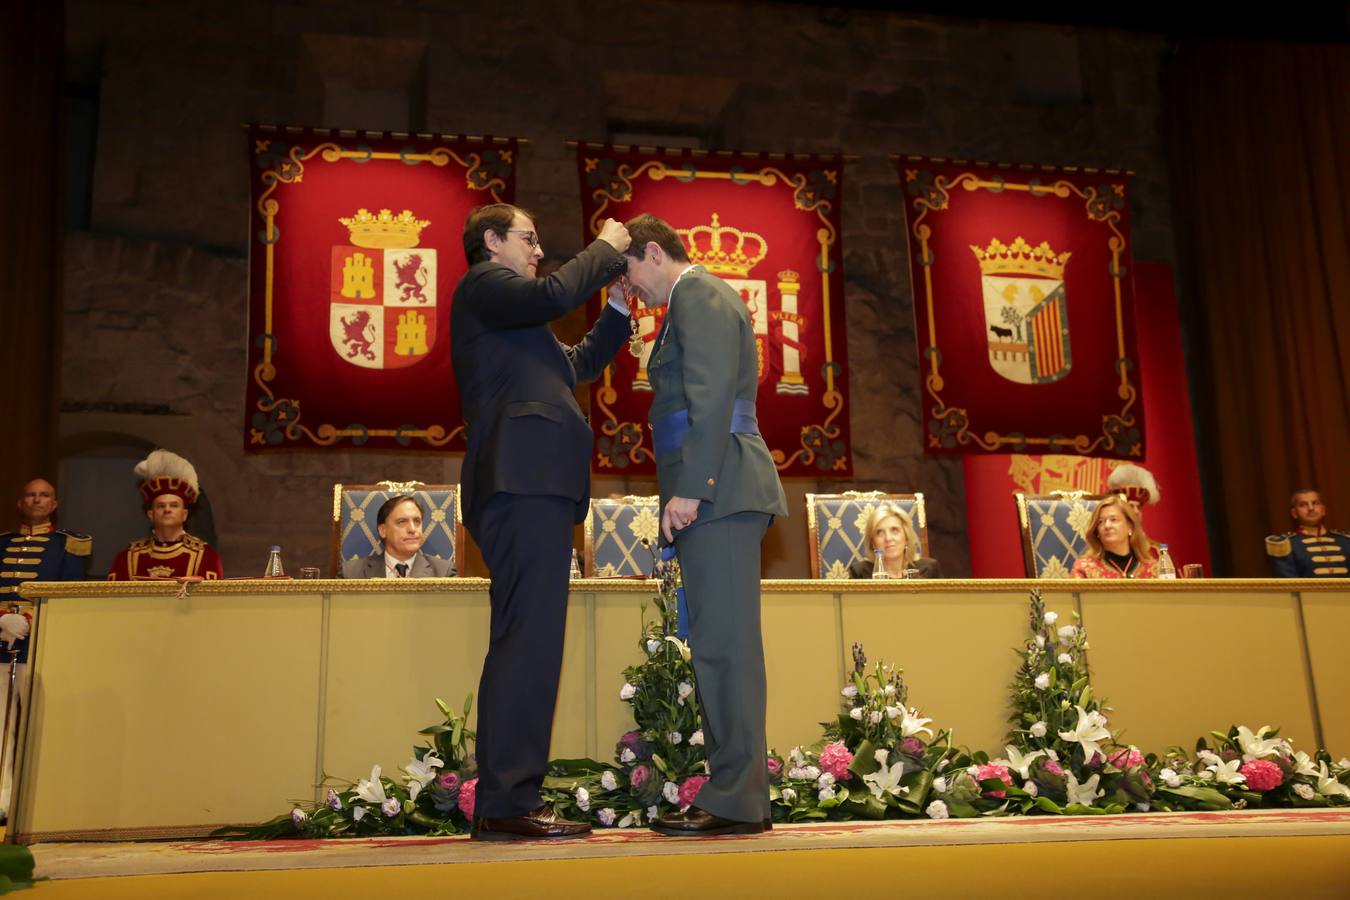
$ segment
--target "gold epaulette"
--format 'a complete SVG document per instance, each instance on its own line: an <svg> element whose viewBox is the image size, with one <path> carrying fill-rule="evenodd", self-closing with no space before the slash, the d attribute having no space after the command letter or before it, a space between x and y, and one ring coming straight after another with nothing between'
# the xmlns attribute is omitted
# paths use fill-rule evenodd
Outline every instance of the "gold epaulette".
<svg viewBox="0 0 1350 900"><path fill-rule="evenodd" d="M152 546L153 540L147 537L131 542L125 550L141 550Z"/></svg>
<svg viewBox="0 0 1350 900"><path fill-rule="evenodd" d="M189 534L184 533L181 540L184 547L191 550L199 550L205 546L205 542L198 538Z"/></svg>
<svg viewBox="0 0 1350 900"><path fill-rule="evenodd" d="M90 536L69 532L65 532L66 541L65 546L66 552L76 556L90 556L92 551L92 539Z"/></svg>
<svg viewBox="0 0 1350 900"><path fill-rule="evenodd" d="M1288 556L1292 551L1292 546L1289 534L1268 536L1265 541L1267 555L1271 557L1280 558Z"/></svg>

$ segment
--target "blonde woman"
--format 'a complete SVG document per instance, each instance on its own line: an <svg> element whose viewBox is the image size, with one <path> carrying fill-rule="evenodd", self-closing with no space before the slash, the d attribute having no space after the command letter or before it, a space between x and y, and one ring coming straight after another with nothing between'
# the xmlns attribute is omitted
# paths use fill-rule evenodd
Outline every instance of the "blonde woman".
<svg viewBox="0 0 1350 900"><path fill-rule="evenodd" d="M880 550L888 577L905 578L907 570L917 570L917 574L909 577L928 578L942 578L938 560L920 555L920 544L909 514L897 506L889 504L881 504L873 508L867 520L866 533L872 551L868 558L857 560L849 566L849 577L857 579L868 579L873 576L876 552Z"/></svg>
<svg viewBox="0 0 1350 900"><path fill-rule="evenodd" d="M1093 512L1085 534L1090 549L1074 563L1070 574L1076 578L1155 578L1156 555L1152 543L1144 533L1139 515L1123 495L1112 494L1102 500Z"/></svg>

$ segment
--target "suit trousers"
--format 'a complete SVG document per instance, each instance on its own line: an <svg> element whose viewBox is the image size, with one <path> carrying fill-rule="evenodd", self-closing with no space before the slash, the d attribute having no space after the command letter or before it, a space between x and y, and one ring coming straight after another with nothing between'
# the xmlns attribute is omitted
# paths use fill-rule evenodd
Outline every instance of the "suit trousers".
<svg viewBox="0 0 1350 900"><path fill-rule="evenodd" d="M689 641L695 673L710 775L694 802L707 812L737 821L757 822L770 815L766 733L767 690L760 617L760 576L761 542L773 517L760 512L741 512L694 526L678 534L675 541L689 615Z"/></svg>
<svg viewBox="0 0 1350 900"><path fill-rule="evenodd" d="M521 815L540 805L540 789L546 769L563 652L574 519L576 503L566 497L497 493L489 499L471 530L490 572L491 634L478 692L476 816L497 818Z"/></svg>

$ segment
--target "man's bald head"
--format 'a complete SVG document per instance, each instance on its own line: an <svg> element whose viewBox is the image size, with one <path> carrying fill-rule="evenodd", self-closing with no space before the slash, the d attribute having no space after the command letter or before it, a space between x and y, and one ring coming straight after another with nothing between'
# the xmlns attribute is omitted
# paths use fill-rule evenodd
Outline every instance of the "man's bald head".
<svg viewBox="0 0 1350 900"><path fill-rule="evenodd" d="M30 481L23 486L20 492L17 505L22 523L29 526L46 524L50 523L58 504L56 490L53 484L44 479L38 478Z"/></svg>

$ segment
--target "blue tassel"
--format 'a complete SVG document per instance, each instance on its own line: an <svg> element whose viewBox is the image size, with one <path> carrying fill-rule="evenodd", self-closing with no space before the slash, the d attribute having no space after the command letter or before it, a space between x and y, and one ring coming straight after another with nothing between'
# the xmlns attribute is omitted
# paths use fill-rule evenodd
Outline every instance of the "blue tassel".
<svg viewBox="0 0 1350 900"><path fill-rule="evenodd" d="M676 596L677 600L677 630L676 635L679 639L688 641L688 630L689 614L686 601L684 587L680 586L677 590ZM665 563L677 557L676 549L672 544L661 547L661 558Z"/></svg>

